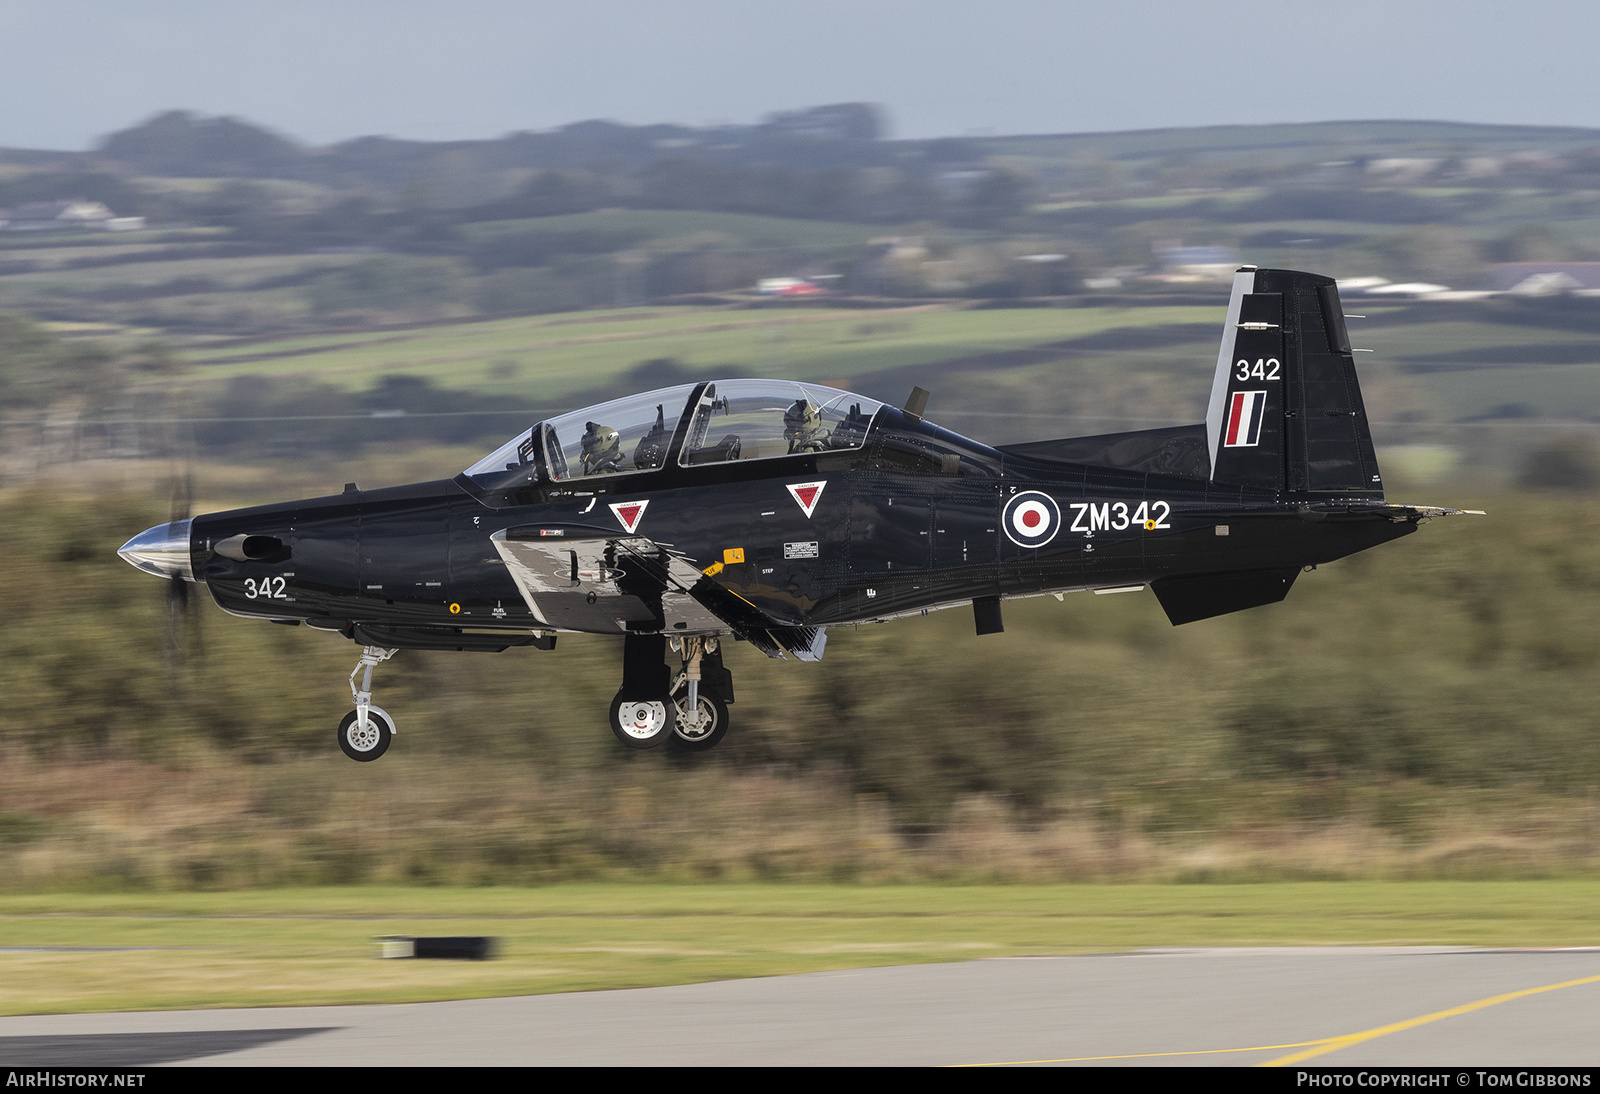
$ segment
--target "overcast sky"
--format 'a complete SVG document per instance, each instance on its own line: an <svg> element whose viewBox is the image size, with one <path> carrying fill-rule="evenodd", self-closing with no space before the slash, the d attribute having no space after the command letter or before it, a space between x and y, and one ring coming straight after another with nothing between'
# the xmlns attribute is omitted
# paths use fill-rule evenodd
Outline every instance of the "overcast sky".
<svg viewBox="0 0 1600 1094"><path fill-rule="evenodd" d="M1232 123L1395 117L1600 127L1594 72L1600 5L1590 0L1330 0L1292 4L1215 0L739 0L0 0L4 41L0 72L0 146L78 149L165 108L237 115L315 144L375 133L423 139L481 138L600 117L626 122L749 123L772 111L840 101L870 101L886 106L894 136L1069 132Z"/></svg>

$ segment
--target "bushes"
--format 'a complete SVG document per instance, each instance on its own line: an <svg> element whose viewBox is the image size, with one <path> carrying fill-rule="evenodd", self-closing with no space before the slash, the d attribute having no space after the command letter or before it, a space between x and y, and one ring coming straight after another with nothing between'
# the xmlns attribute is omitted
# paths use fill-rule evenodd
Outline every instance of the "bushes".
<svg viewBox="0 0 1600 1094"><path fill-rule="evenodd" d="M1528 487L1572 490L1592 490L1600 486L1600 449L1591 438L1583 436L1568 436L1553 440L1532 450L1524 459L1519 477L1520 484Z"/></svg>
<svg viewBox="0 0 1600 1094"><path fill-rule="evenodd" d="M393 255L379 255L320 276L310 285L309 298L314 313L323 317L351 313L369 315L374 312L390 313L410 318L425 318L446 314L465 300L469 283L459 264L451 259L418 258Z"/></svg>
<svg viewBox="0 0 1600 1094"><path fill-rule="evenodd" d="M630 809L623 789L655 787L683 809L739 831L741 802L816 794L833 803L878 803L893 832L929 836L978 821L1024 830L1147 833L1176 842L1314 823L1379 822L1410 797L1494 792L1508 805L1591 795L1600 777L1600 719L1591 706L1600 664L1600 502L1501 498L1488 519L1436 522L1413 537L1305 576L1287 603L1173 630L1148 596L1009 602L1005 634L977 639L962 609L876 627L835 629L823 664L772 663L737 642L727 648L739 691L732 734L719 750L696 758L622 752L602 723L621 652L605 637L563 636L559 651L483 655L407 652L378 671L382 702L401 719L404 755L432 770L439 801L472 802L474 772L491 763L568 790L542 801L538 825L478 802L496 836L482 852L505 870L560 874L573 862L654 862L659 842L629 843L601 813ZM166 517L162 504L129 497L78 498L42 493L0 495L0 546L9 561L0 582L12 623L0 637L0 755L177 763L197 751L260 771L259 790L281 765L334 764L344 779L388 777L347 766L334 750L331 729L348 705L343 683L358 651L332 635L232 619L202 603L205 657L168 665L163 586L115 557L122 539ZM286 832L320 825L314 801L298 812L283 786L267 807ZM393 802L402 833L412 812L457 809L404 797ZM834 852L811 847L805 861L845 863L850 837ZM535 830L565 833L559 856ZM319 843L318 861L339 856ZM818 820L796 815L797 832Z"/></svg>

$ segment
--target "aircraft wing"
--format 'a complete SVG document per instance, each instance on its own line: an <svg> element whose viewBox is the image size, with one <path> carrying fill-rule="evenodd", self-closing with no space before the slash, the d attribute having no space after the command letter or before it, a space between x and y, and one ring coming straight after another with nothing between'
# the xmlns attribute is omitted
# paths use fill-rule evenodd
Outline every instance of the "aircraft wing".
<svg viewBox="0 0 1600 1094"><path fill-rule="evenodd" d="M785 626L702 572L695 561L646 537L579 524L544 524L510 528L493 533L490 539L535 617L551 628L596 633L736 634L772 657L783 658L785 648L803 660L819 660L827 636L818 628Z"/></svg>

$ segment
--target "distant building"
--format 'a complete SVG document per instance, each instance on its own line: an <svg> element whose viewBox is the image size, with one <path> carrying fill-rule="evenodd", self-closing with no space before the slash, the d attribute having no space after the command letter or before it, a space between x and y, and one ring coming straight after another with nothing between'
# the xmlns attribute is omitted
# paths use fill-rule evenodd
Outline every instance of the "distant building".
<svg viewBox="0 0 1600 1094"><path fill-rule="evenodd" d="M1424 282L1415 282L1395 283L1389 282L1364 289L1364 296L1388 296L1418 298L1429 298L1452 292L1448 286Z"/></svg>
<svg viewBox="0 0 1600 1094"><path fill-rule="evenodd" d="M1387 278L1373 276L1359 276L1361 277L1343 278L1337 279L1337 287L1341 294L1363 293L1391 283Z"/></svg>
<svg viewBox="0 0 1600 1094"><path fill-rule="evenodd" d="M1486 178L1495 176L1501 173L1503 165L1503 160L1497 157L1470 157L1461 159L1459 173L1462 177L1473 178Z"/></svg>
<svg viewBox="0 0 1600 1094"><path fill-rule="evenodd" d="M1600 262L1539 263L1535 262L1499 263L1491 267L1491 285L1493 289L1518 295L1554 295L1573 292L1600 290Z"/></svg>
<svg viewBox="0 0 1600 1094"><path fill-rule="evenodd" d="M1437 158L1409 157L1392 157L1368 160L1366 167L1367 172L1372 175L1383 176L1394 181L1401 181L1421 178L1435 171L1443 161Z"/></svg>
<svg viewBox="0 0 1600 1094"><path fill-rule="evenodd" d="M1236 253L1233 248L1224 246L1184 246L1180 244L1165 245L1157 244L1154 248L1154 254L1159 264L1165 269L1218 265L1237 265Z"/></svg>
<svg viewBox="0 0 1600 1094"><path fill-rule="evenodd" d="M1475 301L1498 295L1493 290L1457 290L1444 285L1425 282L1411 282L1395 283L1381 277L1365 276L1339 279L1337 283L1340 294L1348 299L1356 296L1400 298L1418 301Z"/></svg>
<svg viewBox="0 0 1600 1094"><path fill-rule="evenodd" d="M1158 271L1147 276L1151 279L1172 282L1193 282L1231 279L1239 264L1237 253L1234 248L1226 246L1185 246L1179 241L1158 241L1152 244L1152 251Z"/></svg>
<svg viewBox="0 0 1600 1094"><path fill-rule="evenodd" d="M825 289L805 279L788 277L761 279L756 288L756 294L770 296L805 296L825 293Z"/></svg>
<svg viewBox="0 0 1600 1094"><path fill-rule="evenodd" d="M146 226L144 217L118 217L103 203L78 199L32 202L22 204L12 209L0 209L0 229L11 231L78 229L92 229L116 231L138 230Z"/></svg>
<svg viewBox="0 0 1600 1094"><path fill-rule="evenodd" d="M1517 167L1544 170L1555 170L1567 166L1566 161L1561 158L1543 150L1530 150L1511 153L1505 158L1507 163Z"/></svg>
<svg viewBox="0 0 1600 1094"><path fill-rule="evenodd" d="M949 169L933 176L933 183L949 195L963 197L970 195L982 181L990 176L993 172L984 168Z"/></svg>
<svg viewBox="0 0 1600 1094"><path fill-rule="evenodd" d="M874 141L882 138L886 129L880 108L868 103L842 103L771 114L765 119L764 127L774 132L825 140L851 140Z"/></svg>

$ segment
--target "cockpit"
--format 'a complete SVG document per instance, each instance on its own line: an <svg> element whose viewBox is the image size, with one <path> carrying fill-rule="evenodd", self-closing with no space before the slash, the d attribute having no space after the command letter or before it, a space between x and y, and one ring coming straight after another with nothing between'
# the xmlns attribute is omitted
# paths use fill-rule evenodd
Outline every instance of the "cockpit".
<svg viewBox="0 0 1600 1094"><path fill-rule="evenodd" d="M501 493L540 483L567 483L657 470L671 463L683 468L861 448L881 403L856 394L816 384L791 381L743 379L671 387L610 401L540 422L466 470L464 475L480 492Z"/></svg>

